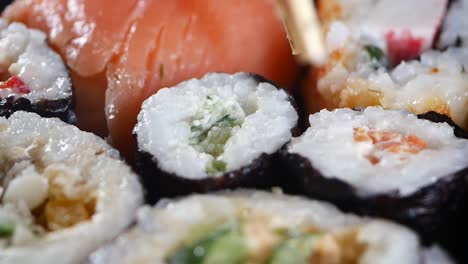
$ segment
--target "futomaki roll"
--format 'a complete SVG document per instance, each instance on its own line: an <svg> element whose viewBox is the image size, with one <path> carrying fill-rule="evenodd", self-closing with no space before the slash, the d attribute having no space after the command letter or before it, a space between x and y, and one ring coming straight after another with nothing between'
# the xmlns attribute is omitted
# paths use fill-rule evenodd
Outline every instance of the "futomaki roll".
<svg viewBox="0 0 468 264"><path fill-rule="evenodd" d="M72 86L68 71L60 56L49 47L47 43L45 34L37 30L28 28L20 23L14 23L8 24L7 20L0 19L0 116L9 116L14 112L20 110L36 113L45 117L58 117L64 121L73 123L75 119L74 113L71 111L72 101Z"/></svg>
<svg viewBox="0 0 468 264"><path fill-rule="evenodd" d="M195 195L177 200L162 200L154 208L144 207L139 211L137 226L121 236L111 244L102 248L91 255L91 262L95 264L114 263L124 263L187 264L191 263L216 264L224 263L251 264L281 264L292 263L296 264L383 263L439 263L453 263L440 249L423 250L416 234L404 227L387 221L362 218L349 214L344 214L330 204L296 197L257 191L239 191L206 195ZM430 259L438 262L426 261Z"/></svg>
<svg viewBox="0 0 468 264"><path fill-rule="evenodd" d="M256 75L244 73L233 74L211 73L202 78L185 81L174 87L162 89L143 103L134 132L138 142L137 164L151 200L158 196L167 196L242 186L268 186L274 177L267 173L278 150L289 141L297 125L298 116L292 98L282 89Z"/></svg>
<svg viewBox="0 0 468 264"><path fill-rule="evenodd" d="M0 117L0 263L83 263L91 252L117 235L133 221L136 210L142 201L142 190L136 174L132 173L130 168L118 159L118 153L112 149L100 138L92 134L83 132L55 118L42 118L36 114L19 111L14 113L7 119Z"/></svg>
<svg viewBox="0 0 468 264"><path fill-rule="evenodd" d="M318 0L318 7L323 26L329 58L325 66L312 69L308 84L303 90L309 113L324 108L331 109L348 107L353 108L379 105L387 109L404 109L417 114L433 111L448 116L458 125L468 129L468 44L468 0L414 0L410 1L400 0L355 1L351 0Z"/></svg>
<svg viewBox="0 0 468 264"><path fill-rule="evenodd" d="M309 117L310 127L302 136L293 139L284 150L284 164L307 195L332 202L344 209L363 214L389 218L414 228L428 241L440 238L444 230L455 216L455 211L461 207L467 186L466 179L468 175L468 140L455 136L453 127L446 123L437 123L423 119L405 111L387 110L377 107L370 107L358 112L350 109L324 110Z"/></svg>

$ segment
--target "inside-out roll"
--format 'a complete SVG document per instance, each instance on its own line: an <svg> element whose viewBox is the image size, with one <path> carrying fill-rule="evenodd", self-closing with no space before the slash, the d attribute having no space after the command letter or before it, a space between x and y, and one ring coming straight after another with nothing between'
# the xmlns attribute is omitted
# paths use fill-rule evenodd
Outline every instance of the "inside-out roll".
<svg viewBox="0 0 468 264"><path fill-rule="evenodd" d="M55 118L43 118L33 113L19 111L14 113L7 119L0 117L0 263L80 263L86 259L89 253L105 242L113 238L132 222L137 208L142 203L142 190L137 177L125 163L119 160L117 152L111 148L100 138L92 134L84 132Z"/></svg>
<svg viewBox="0 0 468 264"><path fill-rule="evenodd" d="M468 66L468 47L466 27L468 23L468 1L464 0L449 1L445 0L380 0L376 1L324 0L318 2L319 14L323 21L329 58L325 66L312 70L309 84L304 90L310 113L321 108L333 109L346 107L353 108L379 105L388 109L405 109L417 114L434 111L448 116L460 126L468 130L468 113L466 109L468 105L468 75L466 70Z"/></svg>
<svg viewBox="0 0 468 264"><path fill-rule="evenodd" d="M297 264L314 263L318 264L331 263L426 263L417 235L405 227L382 220L368 219L342 213L330 204L302 198L265 192L240 190L241 191L191 196L176 200L162 200L154 208L146 207L140 209L137 226L121 236L111 244L100 249L91 256L91 262L95 264L106 263L204 263L247 263L260 264L293 263ZM430 254L444 260L445 255L441 250L433 249Z"/></svg>
<svg viewBox="0 0 468 264"><path fill-rule="evenodd" d="M257 75L244 73L233 74L211 73L202 78L185 81L174 87L162 89L143 103L134 132L138 143L137 163L150 194L166 196L241 186L257 186L264 185L273 178L267 173L272 164L271 160L280 148L289 141L297 125L298 117L293 100L286 91Z"/></svg>

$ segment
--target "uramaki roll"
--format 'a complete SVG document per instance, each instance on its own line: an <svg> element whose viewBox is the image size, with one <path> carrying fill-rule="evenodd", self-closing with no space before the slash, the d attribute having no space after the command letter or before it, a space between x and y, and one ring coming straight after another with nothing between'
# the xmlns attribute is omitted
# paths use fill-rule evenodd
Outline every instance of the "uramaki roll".
<svg viewBox="0 0 468 264"><path fill-rule="evenodd" d="M303 198L257 191L240 190L233 192L223 192L215 194L196 195L174 200L162 200L154 208L144 207L139 211L137 226L121 236L111 244L100 249L91 256L91 262L95 264L114 263L125 263L186 264L191 263L214 264L224 263L281 264L287 263L302 264L310 263L319 264L357 263L361 264L402 263L453 263L440 249L424 250L420 244L417 235L405 227L383 220L360 218L354 215L342 213L333 206L324 202L309 200Z"/></svg>
<svg viewBox="0 0 468 264"><path fill-rule="evenodd" d="M432 111L448 116L461 127L468 130L468 95L468 33L466 29L468 24L468 1L464 0L453 1L441 0L416 0L410 1L398 0L360 1L340 0L324 0L318 1L318 10L323 26L329 58L324 66L312 69L307 81L302 90L306 108L309 114L313 113L322 109L351 108L373 106L381 106L387 109L405 109L416 114L421 114Z"/></svg>
<svg viewBox="0 0 468 264"><path fill-rule="evenodd" d="M111 148L100 138L90 133L84 132L55 118L43 118L33 113L19 111L14 113L7 119L0 117L0 263L81 263L87 258L89 253L105 242L113 238L132 222L137 208L142 203L142 190L137 177L125 163L119 160L117 152Z"/></svg>

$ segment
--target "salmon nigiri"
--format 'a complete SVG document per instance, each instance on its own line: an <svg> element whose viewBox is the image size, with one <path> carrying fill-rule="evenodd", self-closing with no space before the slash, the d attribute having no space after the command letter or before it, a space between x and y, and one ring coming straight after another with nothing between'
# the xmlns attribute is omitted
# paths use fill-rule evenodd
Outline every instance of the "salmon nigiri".
<svg viewBox="0 0 468 264"><path fill-rule="evenodd" d="M104 135L108 129L112 143L128 157L132 155L134 143L131 133L142 102L161 88L172 86L186 79L203 76L206 72L235 72L239 71L254 72L269 78L283 86L290 87L294 81L297 70L280 18L275 15L274 0L229 0L225 1L211 0L134 0L130 1L94 0L17 0L2 14L9 20L22 22L32 27L41 29L48 34L50 43L64 58L70 68L76 92L76 108L79 126L83 129Z"/></svg>

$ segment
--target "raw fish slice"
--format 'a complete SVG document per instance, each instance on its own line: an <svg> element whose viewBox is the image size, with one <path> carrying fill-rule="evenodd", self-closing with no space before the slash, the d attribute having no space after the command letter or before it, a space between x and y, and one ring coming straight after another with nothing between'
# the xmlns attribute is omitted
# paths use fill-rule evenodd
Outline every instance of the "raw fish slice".
<svg viewBox="0 0 468 264"><path fill-rule="evenodd" d="M90 76L95 75L103 71L111 57L118 51L121 42L125 36L126 30L134 19L142 12L145 1L132 0L126 1L101 0L97 1L85 0L36 0L34 1L16 1L4 11L3 16L11 20L19 21L48 33L49 41L65 58L70 68L82 76Z"/></svg>

